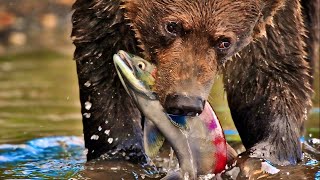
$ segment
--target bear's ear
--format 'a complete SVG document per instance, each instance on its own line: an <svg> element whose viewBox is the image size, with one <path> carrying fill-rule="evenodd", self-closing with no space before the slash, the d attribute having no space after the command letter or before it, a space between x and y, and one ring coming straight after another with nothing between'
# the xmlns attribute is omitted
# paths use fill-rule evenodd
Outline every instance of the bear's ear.
<svg viewBox="0 0 320 180"><path fill-rule="evenodd" d="M122 4L121 8L125 10L125 16L127 19L134 20L136 18L137 14L138 11L140 6L139 4L140 0L123 0L123 4Z"/></svg>

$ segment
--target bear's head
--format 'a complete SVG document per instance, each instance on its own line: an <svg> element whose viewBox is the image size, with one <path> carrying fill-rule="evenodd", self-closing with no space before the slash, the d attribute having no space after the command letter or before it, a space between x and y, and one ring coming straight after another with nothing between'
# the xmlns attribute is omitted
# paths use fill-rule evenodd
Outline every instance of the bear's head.
<svg viewBox="0 0 320 180"><path fill-rule="evenodd" d="M130 23L143 50L145 58L150 60L156 64L158 68L155 89L159 96L161 103L168 113L179 115L194 115L202 112L204 103L208 98L210 90L216 75L223 65L226 60L233 56L252 41L255 30L261 20L263 7L267 5L260 0L203 0L199 1L193 0L126 0L123 6Z"/></svg>

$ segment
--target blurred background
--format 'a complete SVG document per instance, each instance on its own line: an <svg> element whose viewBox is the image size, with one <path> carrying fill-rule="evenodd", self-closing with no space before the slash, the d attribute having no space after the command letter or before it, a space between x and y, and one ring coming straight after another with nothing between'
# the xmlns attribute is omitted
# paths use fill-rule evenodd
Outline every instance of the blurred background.
<svg viewBox="0 0 320 180"><path fill-rule="evenodd" d="M0 0L0 113L0 144L7 143L19 143L37 137L56 135L82 135L82 128L75 63L72 59L74 48L70 38L71 28L71 7L74 0L29 0L25 1L17 0Z"/></svg>
<svg viewBox="0 0 320 180"><path fill-rule="evenodd" d="M73 55L74 47L70 38L71 30L71 7L74 0L0 0L0 129L0 153L6 152L8 148L16 150L23 148L19 145L25 145L38 138L58 136L68 137L72 136L81 137L77 140L82 145L82 127L75 62L73 60ZM239 136L236 133L235 128L231 119L221 81L222 77L219 76L211 94L210 99L227 134L228 140L239 140ZM313 99L314 106L310 112L309 119L306 123L306 136L319 139L319 71L317 68L314 82L315 92ZM35 172L22 169L10 168L18 165L16 164L8 167L6 156L0 154L0 177L12 177L11 175L25 173L26 177ZM81 164L85 161L84 155L80 154L79 157ZM29 165L25 163L19 165L22 167ZM319 64L319 58L316 63Z"/></svg>

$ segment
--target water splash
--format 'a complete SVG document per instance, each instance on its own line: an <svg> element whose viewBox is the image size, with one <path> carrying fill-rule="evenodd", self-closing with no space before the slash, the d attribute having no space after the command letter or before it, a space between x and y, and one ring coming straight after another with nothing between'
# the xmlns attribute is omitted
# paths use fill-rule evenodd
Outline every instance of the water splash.
<svg viewBox="0 0 320 180"><path fill-rule="evenodd" d="M88 101L86 102L85 103L85 108L86 110L90 110L92 106L92 103Z"/></svg>
<svg viewBox="0 0 320 180"><path fill-rule="evenodd" d="M91 82L89 81L88 81L84 84L86 87L90 87L91 86Z"/></svg>
<svg viewBox="0 0 320 180"><path fill-rule="evenodd" d="M3 171L3 174L0 173L0 178L45 178L64 177L66 178L71 177L83 169L83 164L85 163L86 159L84 152L84 143L81 137L49 137L32 140L25 143L26 144L12 145L8 144L0 145L0 172Z"/></svg>
<svg viewBox="0 0 320 180"><path fill-rule="evenodd" d="M152 168L139 165L134 165L125 161L93 161L89 163L86 163L86 151L82 137L70 136L72 137L59 136L61 137L48 137L31 140L23 144L4 144L0 145L0 179L58 179L69 179L71 178L82 179L98 177L102 179L108 177L118 179L124 178L125 179L142 179L156 179L164 175L160 173L167 170L163 168L159 171ZM310 153L305 153L304 160L302 163L294 167L277 167L277 169L263 168L263 170L275 170L279 169L281 171L272 175L272 173L265 177L276 178L289 178L296 179L302 177L312 178L317 180L320 178L319 163L319 158L311 158L318 153ZM167 167L164 163L168 161L166 156L160 155L154 162L159 167ZM318 147L318 139L301 139L304 144L309 142L314 147ZM204 179L210 179L216 177L213 175L206 175L201 178ZM162 153L168 155L168 151Z"/></svg>

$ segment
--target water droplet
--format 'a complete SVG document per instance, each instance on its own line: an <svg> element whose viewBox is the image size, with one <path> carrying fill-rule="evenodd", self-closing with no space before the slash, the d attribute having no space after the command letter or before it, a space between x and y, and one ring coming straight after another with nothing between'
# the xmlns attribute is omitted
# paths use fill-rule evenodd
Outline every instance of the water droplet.
<svg viewBox="0 0 320 180"><path fill-rule="evenodd" d="M91 117L91 113L85 113L82 115L86 118L90 118Z"/></svg>
<svg viewBox="0 0 320 180"><path fill-rule="evenodd" d="M91 82L89 81L87 81L84 85L84 86L89 87L91 86Z"/></svg>
<svg viewBox="0 0 320 180"><path fill-rule="evenodd" d="M88 101L86 102L85 103L85 108L86 110L90 110L92 106L92 103Z"/></svg>
<svg viewBox="0 0 320 180"><path fill-rule="evenodd" d="M111 167L110 169L114 171L117 170L121 169L117 167Z"/></svg>
<svg viewBox="0 0 320 180"><path fill-rule="evenodd" d="M102 129L102 127L100 125L98 128L98 131L101 131Z"/></svg>
<svg viewBox="0 0 320 180"><path fill-rule="evenodd" d="M88 150L87 147L84 151L84 154L87 155L88 154Z"/></svg>
<svg viewBox="0 0 320 180"><path fill-rule="evenodd" d="M93 140L98 140L99 138L99 136L97 135L92 135L90 139Z"/></svg>
<svg viewBox="0 0 320 180"><path fill-rule="evenodd" d="M108 138L108 141L110 145L113 141L113 138Z"/></svg>
<svg viewBox="0 0 320 180"><path fill-rule="evenodd" d="M110 133L110 130L106 130L104 133L107 135L111 134Z"/></svg>

